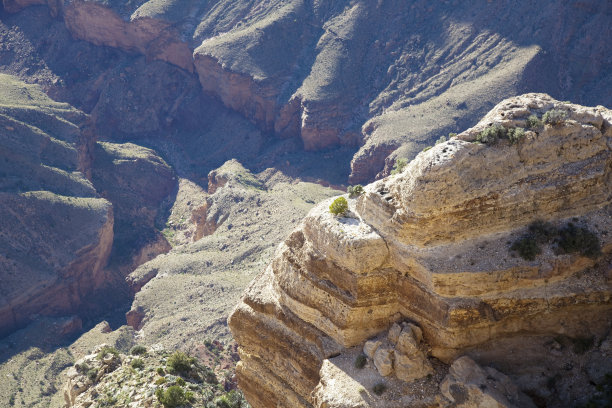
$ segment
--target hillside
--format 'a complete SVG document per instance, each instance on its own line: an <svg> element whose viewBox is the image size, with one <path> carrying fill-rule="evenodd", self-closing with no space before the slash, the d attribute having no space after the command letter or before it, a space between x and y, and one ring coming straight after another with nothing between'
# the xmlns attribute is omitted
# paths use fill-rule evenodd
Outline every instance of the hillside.
<svg viewBox="0 0 612 408"><path fill-rule="evenodd" d="M0 8L0 362L0 406L51 407L94 401L102 387L109 400L129 404L113 382L131 373L129 351L135 343L149 348L152 364L164 364L168 354L181 349L217 373L225 388L198 399L196 406L211 403L236 386L237 338L243 361L237 377L253 406L370 406L407 404L406 394L427 405L464 397L503 400L475 389L504 385L507 397L540 406L587 402L570 387L572 377L590 399L602 384L607 354L605 313L609 312L609 131L612 76L610 2L594 0L568 2L542 1L260 0L2 0ZM112 375L92 381L72 366L105 343L116 348L124 364ZM543 348L528 349L514 366L500 355L527 343L517 334L528 333L559 356L545 362L547 383L527 368ZM370 184L362 197L349 199L350 215L340 226L328 213L329 200L356 183ZM571 233L600 246L601 254L560 254L559 243ZM397 370L386 398L378 399L369 391L388 369ZM268 323L279 340L278 350L252 341ZM530 113L543 118L550 110L566 112L559 125L527 122ZM538 242L520 241L536 219L544 231ZM161 380L146 369L129 392L146 382L149 392ZM416 358L421 383L406 386L411 358ZM71 378L80 390L65 401L63 389ZM486 373L485 377L467 386L466 372ZM527 262L505 247L513 243L531 259ZM365 361L365 371L350 370L356 358ZM139 401L160 405L152 395L138 395ZM562 371L561 359L579 368ZM239 302L232 318L233 336L226 319ZM365 355L362 343L373 337Z"/></svg>

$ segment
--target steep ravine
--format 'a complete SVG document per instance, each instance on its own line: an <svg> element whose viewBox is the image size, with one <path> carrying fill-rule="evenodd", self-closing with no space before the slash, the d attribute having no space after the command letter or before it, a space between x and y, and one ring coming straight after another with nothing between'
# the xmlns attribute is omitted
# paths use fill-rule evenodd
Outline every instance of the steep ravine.
<svg viewBox="0 0 612 408"><path fill-rule="evenodd" d="M239 384L254 407L329 407L482 406L487 401L496 401L497 406L541 406L558 407L583 404L596 397L606 373L612 372L610 342L612 325L611 236L612 112L604 107L591 108L559 102L543 94L528 94L502 101L474 127L419 154L401 173L366 186L363 195L348 199L349 209L343 217L329 214L331 199L317 205L277 250L275 258L253 282L228 320L242 357L237 369ZM515 241L540 249L533 254L516 251ZM556 113L561 119L537 124L531 116L545 119ZM363 348L365 369L354 368ZM381 397L373 386L383 383L387 390Z"/></svg>

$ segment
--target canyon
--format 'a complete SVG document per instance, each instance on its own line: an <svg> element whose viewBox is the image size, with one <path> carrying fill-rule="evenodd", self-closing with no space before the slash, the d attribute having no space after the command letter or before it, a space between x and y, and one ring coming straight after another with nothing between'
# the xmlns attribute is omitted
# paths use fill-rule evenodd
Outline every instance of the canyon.
<svg viewBox="0 0 612 408"><path fill-rule="evenodd" d="M197 1L3 0L0 9L0 190L3 220L0 230L0 358L0 398L22 406L62 406L61 391L70 365L106 342L126 353L135 342L158 349L182 349L219 369L207 345L216 340L229 355L235 347L226 320L236 303L241 302L229 323L242 350L237 379L253 406L374 406L384 401L370 392L383 364L394 390L405 389L413 364L429 375L423 404L447 404L456 389L465 389L470 400L502 397L478 394L489 376L519 400L560 405L577 397L573 390L554 398L540 390L552 389L516 370L552 347L576 365L606 368L591 362L604 355L609 311L609 110L594 105L611 106L612 62L608 56L610 3L595 1L569 3L424 1L230 0ZM507 247L535 220L552 222L558 230L592 228L601 240L603 258L558 254L548 247L534 264L508 254ZM349 183L371 183L362 197L349 200L351 217L341 223L327 212L330 197L343 193ZM491 122L507 129L528 129L518 145L473 143ZM552 109L569 115L563 127L527 128L528 112L541 116ZM376 336L384 347L368 356L365 371L351 372L364 342ZM526 346L520 334L530 333L541 342L523 353L521 362L506 361L503 350ZM281 340L265 357L257 348L265 326ZM558 390L569 387L557 360L544 363ZM574 341L592 337L598 344L583 355L567 354ZM577 376L592 395L602 373ZM464 371L488 373L469 387ZM352 385L335 401L336 381ZM402 174L388 177L402 160L410 163ZM243 289L269 263L265 273L258 277L240 302ZM393 391L400 407L412 394ZM470 129L430 148L440 137ZM400 328L402 342L384 337ZM409 332L415 347L405 349Z"/></svg>

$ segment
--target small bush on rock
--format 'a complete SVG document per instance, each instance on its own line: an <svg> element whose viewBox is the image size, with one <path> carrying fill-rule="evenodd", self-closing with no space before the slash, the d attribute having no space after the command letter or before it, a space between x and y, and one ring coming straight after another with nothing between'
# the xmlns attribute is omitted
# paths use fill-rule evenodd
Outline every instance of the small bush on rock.
<svg viewBox="0 0 612 408"><path fill-rule="evenodd" d="M391 171L391 175L395 175L400 173L404 170L408 163L407 159L405 158L398 158L395 162L392 170Z"/></svg>
<svg viewBox="0 0 612 408"><path fill-rule="evenodd" d="M88 370L87 369L86 375L89 380L93 382L96 380L98 373L98 372L96 369L92 368Z"/></svg>
<svg viewBox="0 0 612 408"><path fill-rule="evenodd" d="M195 362L194 358L190 357L186 354L180 351L177 351L169 357L167 362L167 366L170 372L178 373L182 373L184 374L190 372L192 368L192 364Z"/></svg>
<svg viewBox="0 0 612 408"><path fill-rule="evenodd" d="M131 367L135 369L143 369L144 367L144 361L138 357L131 362Z"/></svg>
<svg viewBox="0 0 612 408"><path fill-rule="evenodd" d="M218 408L242 408L248 406L248 404L244 398L241 392L236 390L233 390L215 400L215 406Z"/></svg>
<svg viewBox="0 0 612 408"><path fill-rule="evenodd" d="M382 383L377 383L373 388L373 392L377 395L381 395L385 392L387 388L385 384L381 382Z"/></svg>
<svg viewBox="0 0 612 408"><path fill-rule="evenodd" d="M500 139L506 137L507 133L507 129L501 125L497 124L485 128L487 129L480 132L476 137L476 141L481 143L488 144L492 144L496 143Z"/></svg>
<svg viewBox="0 0 612 408"><path fill-rule="evenodd" d="M542 126L543 124L543 122L535 115L530 115L526 121L526 126L531 129L537 128Z"/></svg>
<svg viewBox="0 0 612 408"><path fill-rule="evenodd" d="M559 229L547 222L540 221L536 221L529 226L528 234L522 237L511 245L510 250L517 251L522 258L530 261L535 260L536 256L541 253L540 244L556 242L560 251L566 253L578 253L584 256L595 258L601 254L601 245L597 235L585 227L577 227L572 223L568 223L566 227Z"/></svg>
<svg viewBox="0 0 612 408"><path fill-rule="evenodd" d="M361 354L357 356L357 357L354 364L355 368L361 369L364 368L367 362L367 357L363 354Z"/></svg>
<svg viewBox="0 0 612 408"><path fill-rule="evenodd" d="M601 247L598 236L584 227L578 227L571 223L569 223L566 227L559 231L560 238L558 247L567 253L579 253L584 256L594 258L601 254Z"/></svg>
<svg viewBox="0 0 612 408"><path fill-rule="evenodd" d="M111 354L115 356L119 355L118 351L113 347L109 346L105 346L98 352L97 357L98 360L102 360L107 354Z"/></svg>
<svg viewBox="0 0 612 408"><path fill-rule="evenodd" d="M158 388L155 393L155 395L161 404L166 408L174 408L188 403L190 399L190 393L186 393L179 385L174 385L165 390ZM191 399L193 398L193 394L191 394Z"/></svg>
<svg viewBox="0 0 612 408"><path fill-rule="evenodd" d="M435 145L437 145L441 143L443 143L447 141L447 138L445 136L441 136L435 143Z"/></svg>
<svg viewBox="0 0 612 408"><path fill-rule="evenodd" d="M135 355L142 355L147 353L147 349L145 346L139 345L135 345L137 346L132 347L130 351L130 354Z"/></svg>
<svg viewBox="0 0 612 408"><path fill-rule="evenodd" d="M348 194L349 192L349 197L351 198L359 196L364 192L363 186L359 184L358 184L354 186L349 186L347 189Z"/></svg>
<svg viewBox="0 0 612 408"><path fill-rule="evenodd" d="M527 235L514 242L510 248L512 250L518 252L523 259L531 261L535 260L536 256L542 252L535 239L532 235Z"/></svg>
<svg viewBox="0 0 612 408"><path fill-rule="evenodd" d="M348 210L348 204L347 200L343 197L337 197L339 198L335 199L329 207L329 211L333 214L337 216L343 216Z"/></svg>
<svg viewBox="0 0 612 408"><path fill-rule="evenodd" d="M556 126L562 124L567 118L567 114L565 111L554 109L552 109L544 114L542 118L543 122L550 125Z"/></svg>
<svg viewBox="0 0 612 408"><path fill-rule="evenodd" d="M507 135L508 138L511 144L515 144L519 142L525 135L525 129L518 127L516 128L512 128L508 130Z"/></svg>

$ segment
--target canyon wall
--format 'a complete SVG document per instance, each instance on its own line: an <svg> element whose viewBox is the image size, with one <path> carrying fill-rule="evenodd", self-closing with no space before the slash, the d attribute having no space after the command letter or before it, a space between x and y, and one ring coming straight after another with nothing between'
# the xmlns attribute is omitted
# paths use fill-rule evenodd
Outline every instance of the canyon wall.
<svg viewBox="0 0 612 408"><path fill-rule="evenodd" d="M468 356L481 365L494 365L513 381L532 397L557 407L588 394L588 382L572 371L576 384L586 384L582 396L567 388L556 396L546 392L544 372L553 373L560 361L570 361L551 352L550 345L559 338L586 339L602 345L612 326L611 241L612 112L604 107L591 108L559 102L543 94L528 94L502 101L474 127L419 154L402 172L366 186L363 195L348 199L349 209L344 216L333 216L328 209L332 199L317 205L277 250L275 258L253 282L230 317L229 325L240 347L241 362L237 369L240 385L253 407L282 407L407 406L405 397L416 394L395 384L396 405L372 394L357 405L332 400L334 393L344 393L341 378L359 379L351 362L343 365L343 356L356 355L367 340L387 331L396 322L411 322L413 347L400 346L398 326L394 341L402 352L381 348L388 356L372 353L380 342L363 348L383 377L395 372L410 383L433 372L442 374L457 357ZM453 396L436 385L433 392L441 395L427 406L450 406ZM600 351L594 351L584 370L602 366ZM534 253L525 253L513 242L537 247ZM461 378L459 366L473 364L459 359L451 370ZM442 383L443 376L425 381ZM556 122L549 118L554 113L561 118ZM485 138L496 131L499 137Z"/></svg>
<svg viewBox="0 0 612 408"><path fill-rule="evenodd" d="M72 37L146 56L147 61L159 60L175 65L198 79L203 90L253 123L264 133L301 140L304 149L317 151L342 146L353 148L350 183L366 182L387 175L398 156L410 159L439 136L471 126L501 99L527 91L540 91L584 104L611 104L608 88L612 80L610 61L604 57L611 33L608 20L611 10L609 2L590 1L575 3L488 2L484 0L465 5L455 0L438 2L389 0L381 1L236 1L222 0L184 3L173 0L112 3L101 1L46 1L52 14L63 20ZM14 12L45 1L3 0L5 11Z"/></svg>
<svg viewBox="0 0 612 408"><path fill-rule="evenodd" d="M40 315L60 315L73 312L80 305L88 302L88 296L94 291L107 284L109 280L105 267L112 247L114 218L111 203L100 197L85 176L90 163L93 138L86 125L86 115L67 104L51 101L36 85L28 85L6 75L0 75L2 86L0 93L0 145L0 181L0 211L3 222L0 237L0 268L3 274L0 292L0 335L7 334Z"/></svg>

